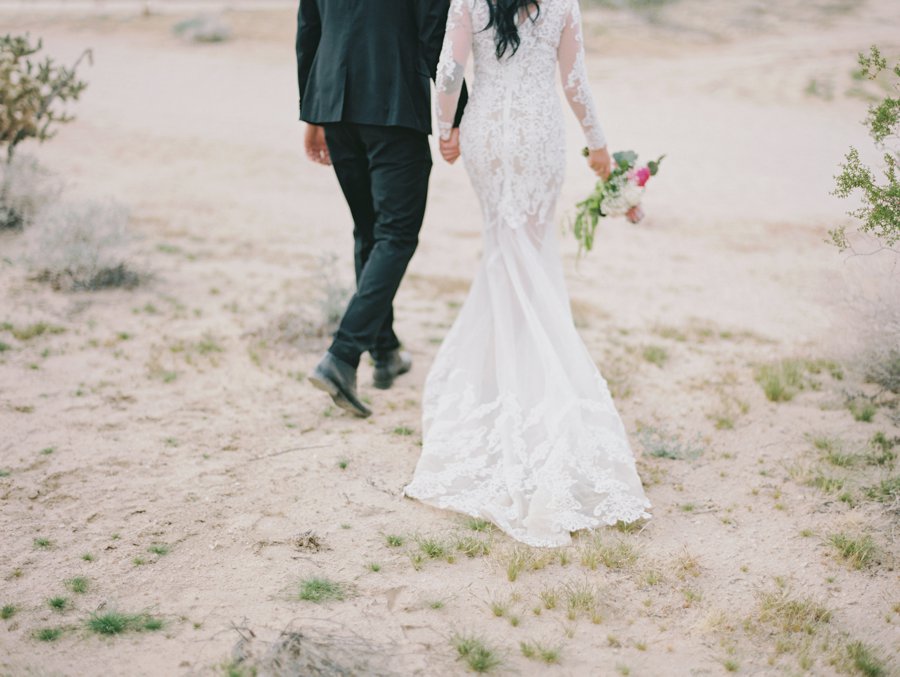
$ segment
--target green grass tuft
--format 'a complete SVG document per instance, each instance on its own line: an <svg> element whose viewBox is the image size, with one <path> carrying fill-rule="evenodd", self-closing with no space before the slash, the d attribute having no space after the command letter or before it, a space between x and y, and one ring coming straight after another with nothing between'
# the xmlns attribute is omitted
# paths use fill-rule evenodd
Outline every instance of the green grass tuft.
<svg viewBox="0 0 900 677"><path fill-rule="evenodd" d="M494 650L490 648L480 639L471 635L457 635L451 637L451 643L457 651L459 658L465 660L471 670L480 673L487 673L500 665L501 661Z"/></svg>
<svg viewBox="0 0 900 677"><path fill-rule="evenodd" d="M14 605L8 604L0 608L0 619L7 620L13 617L17 613L17 609Z"/></svg>
<svg viewBox="0 0 900 677"><path fill-rule="evenodd" d="M131 621L129 616L116 612L108 612L101 615L93 615L89 618L88 623L89 629L98 634L107 635L116 635L126 632L129 628Z"/></svg>
<svg viewBox="0 0 900 677"><path fill-rule="evenodd" d="M804 364L801 360L787 359L773 364L762 365L757 368L755 375L756 381L762 388L768 400L775 402L783 402L790 401L804 385Z"/></svg>
<svg viewBox="0 0 900 677"><path fill-rule="evenodd" d="M405 540L403 536L397 535L387 535L385 540L388 547L400 547L404 544Z"/></svg>
<svg viewBox="0 0 900 677"><path fill-rule="evenodd" d="M842 558L855 569L862 569L874 563L878 553L878 549L872 537L867 534L855 537L850 536L844 533L838 533L830 536L829 541L836 549Z"/></svg>
<svg viewBox="0 0 900 677"><path fill-rule="evenodd" d="M863 398L857 398L848 402L848 408L856 421L863 422L872 422L877 412L877 408L873 402Z"/></svg>
<svg viewBox="0 0 900 677"><path fill-rule="evenodd" d="M83 594L87 592L90 586L87 578L80 576L65 581L66 586L73 592L77 594Z"/></svg>
<svg viewBox="0 0 900 677"><path fill-rule="evenodd" d="M57 640L62 634L62 630L59 628L43 628L35 631L35 638L40 641L47 642L52 642Z"/></svg>
<svg viewBox="0 0 900 677"><path fill-rule="evenodd" d="M154 631L159 630L165 625L162 620L146 614L131 615L113 611L102 614L92 614L87 623L89 629L98 634L110 636L122 634L131 631Z"/></svg>
<svg viewBox="0 0 900 677"><path fill-rule="evenodd" d="M493 524L489 521L484 519L473 517L471 517L466 520L466 527L472 531L485 532L493 530Z"/></svg>
<svg viewBox="0 0 900 677"><path fill-rule="evenodd" d="M643 357L646 361L659 367L663 367L668 359L668 354L666 350L659 346L648 346L643 349Z"/></svg>
<svg viewBox="0 0 900 677"><path fill-rule="evenodd" d="M884 479L877 485L866 487L865 492L867 497L873 500L884 503L892 503L900 499L900 474Z"/></svg>
<svg viewBox="0 0 900 677"><path fill-rule="evenodd" d="M345 598L346 593L343 585L325 578L314 577L301 581L299 596L300 600L309 601L315 603L321 603L331 601L340 601Z"/></svg>
<svg viewBox="0 0 900 677"><path fill-rule="evenodd" d="M847 645L847 654L852 664L860 674L866 677L887 677L888 673L888 668L872 649L860 641L856 641Z"/></svg>

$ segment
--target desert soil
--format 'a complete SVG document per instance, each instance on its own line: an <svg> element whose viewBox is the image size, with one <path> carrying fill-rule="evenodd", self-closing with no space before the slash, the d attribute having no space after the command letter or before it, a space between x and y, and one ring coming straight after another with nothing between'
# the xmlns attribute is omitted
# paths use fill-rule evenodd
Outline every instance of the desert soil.
<svg viewBox="0 0 900 677"><path fill-rule="evenodd" d="M49 53L68 62L89 46L95 55L76 120L44 146L25 148L66 181L68 195L118 200L130 207L135 241L128 262L146 278L137 289L65 294L34 280L24 254L28 235L0 235L0 322L6 322L0 366L0 604L16 608L0 625L0 675L170 675L265 674L280 634L297 631L362 674L452 675L469 669L452 644L455 635L477 636L501 658L496 673L566 675L899 674L900 598L896 510L865 492L897 471L864 463L873 435L900 436L895 409L879 405L872 421L857 421L845 402L874 392L849 357L855 325L845 300L861 279L878 286L882 257L847 257L825 242L828 228L850 221L831 191L838 164L850 145L871 148L861 124L867 104L851 74L857 53L875 42L891 55L900 52L900 11L895 0L841 3L703 3L686 1L650 17L601 8L587 12L591 76L611 145L667 157L647 196L645 223L603 222L596 251L578 261L572 236L561 236L576 323L611 388L630 433L654 516L643 525L579 536L562 554L520 547L502 533L472 530L466 519L401 497L420 450L420 396L427 368L466 294L480 254L480 213L463 167L435 163L421 244L397 300L398 331L415 358L414 370L387 393L372 389L370 365L361 368L361 385L376 414L365 422L346 416L304 380L327 344L315 335L326 287L352 282L352 226L333 173L303 158L293 59L294 7L225 13L234 35L221 44L191 44L171 32L180 15L84 12L1 13L2 29L42 36ZM788 402L771 402L755 379L759 366L787 358L831 361L805 366L807 386ZM592 185L575 121L569 120L570 163L559 224ZM160 618L163 628L103 637L89 631L87 619L111 610ZM830 542L839 533L871 537L876 551L856 569ZM344 586L344 599L317 604L299 599L302 581L321 576ZM884 671L861 673L847 647L860 640ZM559 649L552 666L524 656L521 641ZM829 611L793 628L785 616L807 602ZM814 442L856 458L848 468L826 462ZM31 338L17 331L40 321L59 329ZM481 552L469 558L455 543L474 537ZM595 599L569 610L567 594L580 591ZM87 593L72 593L65 581L87 577ZM449 554L428 557L429 541L445 544ZM36 638L45 627L62 629L55 642ZM70 601L61 612L47 605L57 595ZM814 479L822 475L843 480L843 489Z"/></svg>

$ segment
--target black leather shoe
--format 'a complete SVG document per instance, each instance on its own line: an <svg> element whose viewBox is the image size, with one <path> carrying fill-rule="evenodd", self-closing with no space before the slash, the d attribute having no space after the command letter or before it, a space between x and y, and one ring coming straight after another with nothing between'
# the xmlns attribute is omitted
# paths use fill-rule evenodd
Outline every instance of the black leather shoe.
<svg viewBox="0 0 900 677"><path fill-rule="evenodd" d="M374 378L374 387L381 389L389 389L392 385L396 377L406 373L410 371L412 367L412 359L409 353L398 348L386 354L375 361Z"/></svg>
<svg viewBox="0 0 900 677"><path fill-rule="evenodd" d="M310 383L331 396L335 404L359 417L369 417L372 412L358 398L356 392L356 369L328 352L322 359L309 377Z"/></svg>

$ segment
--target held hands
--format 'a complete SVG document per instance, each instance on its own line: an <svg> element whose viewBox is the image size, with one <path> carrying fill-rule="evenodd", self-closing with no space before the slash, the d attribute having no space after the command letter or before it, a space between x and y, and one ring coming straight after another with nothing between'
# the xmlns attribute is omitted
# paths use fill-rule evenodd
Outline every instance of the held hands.
<svg viewBox="0 0 900 677"><path fill-rule="evenodd" d="M587 151L587 160L589 167L593 170L596 175L605 181L609 178L611 171L611 159L607 149L605 146L601 148Z"/></svg>
<svg viewBox="0 0 900 677"><path fill-rule="evenodd" d="M329 166L331 165L331 160L325 138L324 128L322 126L307 124L305 136L305 150L308 158L312 161L318 164Z"/></svg>
<svg viewBox="0 0 900 677"><path fill-rule="evenodd" d="M440 139L439 145L441 154L444 160L452 165L460 156L460 144L459 140L460 132L459 127L454 127L450 133L450 138L446 140Z"/></svg>

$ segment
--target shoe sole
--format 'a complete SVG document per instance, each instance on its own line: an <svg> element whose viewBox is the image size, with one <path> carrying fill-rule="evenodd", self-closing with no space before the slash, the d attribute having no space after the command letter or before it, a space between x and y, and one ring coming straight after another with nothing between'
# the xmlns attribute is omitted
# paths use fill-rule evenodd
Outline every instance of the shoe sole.
<svg viewBox="0 0 900 677"><path fill-rule="evenodd" d="M315 387L331 396L335 405L361 418L366 418L371 415L371 411L360 409L344 396L340 389L332 382L313 375L308 378L309 382Z"/></svg>

